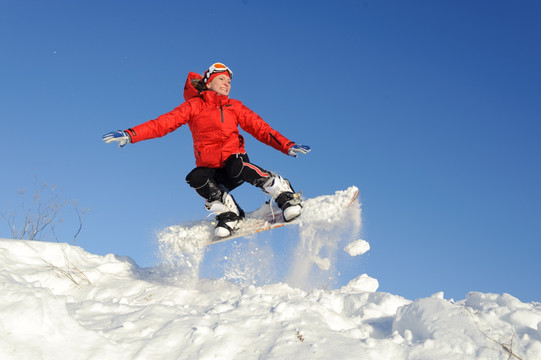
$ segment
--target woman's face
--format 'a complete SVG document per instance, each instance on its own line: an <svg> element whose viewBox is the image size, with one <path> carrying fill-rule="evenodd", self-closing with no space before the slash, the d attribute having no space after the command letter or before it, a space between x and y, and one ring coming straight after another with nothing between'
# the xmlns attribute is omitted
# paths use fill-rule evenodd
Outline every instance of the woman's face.
<svg viewBox="0 0 541 360"><path fill-rule="evenodd" d="M207 84L207 88L216 92L222 95L228 95L230 91L231 87L231 79L228 75L222 74L219 75L213 78L211 82Z"/></svg>

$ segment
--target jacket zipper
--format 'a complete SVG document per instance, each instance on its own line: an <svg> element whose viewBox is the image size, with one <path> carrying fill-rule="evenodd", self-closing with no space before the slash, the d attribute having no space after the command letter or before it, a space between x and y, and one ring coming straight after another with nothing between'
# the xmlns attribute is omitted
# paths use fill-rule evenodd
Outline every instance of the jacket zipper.
<svg viewBox="0 0 541 360"><path fill-rule="evenodd" d="M226 106L231 106L231 104L228 104L222 105L221 99L220 101L220 106L219 104L221 116L221 122L224 123L224 117L223 108Z"/></svg>
<svg viewBox="0 0 541 360"><path fill-rule="evenodd" d="M222 105L222 100L220 99L219 107L220 107L221 122L223 125L224 121L224 115L223 110L224 106L231 106L231 104L228 104ZM222 138L221 145L221 153L222 153L224 145L224 142ZM223 126L222 129L223 131Z"/></svg>
<svg viewBox="0 0 541 360"><path fill-rule="evenodd" d="M220 110L222 127L221 131L223 132L224 117L223 112L223 107L221 99L220 100L220 105L219 103ZM223 161L222 157L224 144L223 135L221 139L220 150L220 163L224 162Z"/></svg>

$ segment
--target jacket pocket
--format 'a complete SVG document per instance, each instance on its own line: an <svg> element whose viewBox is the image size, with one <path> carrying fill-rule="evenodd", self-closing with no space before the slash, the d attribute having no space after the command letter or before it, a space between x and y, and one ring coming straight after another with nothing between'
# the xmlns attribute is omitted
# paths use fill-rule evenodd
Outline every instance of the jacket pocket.
<svg viewBox="0 0 541 360"><path fill-rule="evenodd" d="M220 145L194 145L194 153L196 160L196 165L204 167L217 168L221 166L222 159Z"/></svg>

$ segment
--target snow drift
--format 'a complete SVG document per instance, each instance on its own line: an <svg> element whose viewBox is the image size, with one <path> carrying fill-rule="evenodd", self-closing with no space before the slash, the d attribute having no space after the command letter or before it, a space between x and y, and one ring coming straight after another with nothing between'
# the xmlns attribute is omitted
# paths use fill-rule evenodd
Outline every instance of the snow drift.
<svg viewBox="0 0 541 360"><path fill-rule="evenodd" d="M443 293L412 301L393 294L378 292L378 280L361 273L345 286L335 289L320 288L302 289L287 281L258 286L248 282L197 278L198 257L193 255L181 272L169 262L154 268L140 268L131 259L114 255L100 256L87 253L81 248L64 244L0 239L0 359L336 359L535 359L541 358L541 303L524 303L508 294L487 294L471 292L461 301L446 300ZM321 225L320 237L307 227L301 234L298 249L307 252L314 267L305 266L306 274L332 269L333 253L338 248L326 240L346 230ZM354 257L369 250L369 244L348 232L349 244L341 248Z"/></svg>

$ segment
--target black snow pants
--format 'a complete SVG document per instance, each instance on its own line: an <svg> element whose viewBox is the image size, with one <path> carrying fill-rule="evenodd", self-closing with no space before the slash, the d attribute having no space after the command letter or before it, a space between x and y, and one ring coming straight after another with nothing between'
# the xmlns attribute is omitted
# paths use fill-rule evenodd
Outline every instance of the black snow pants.
<svg viewBox="0 0 541 360"><path fill-rule="evenodd" d="M221 199L223 192L221 188L222 186L229 192L245 182L247 182L257 187L262 188L266 181L274 175L271 172L249 162L248 154L233 154L225 162L223 168L218 168L198 167L192 170L186 177L186 182L201 196L210 202Z"/></svg>

